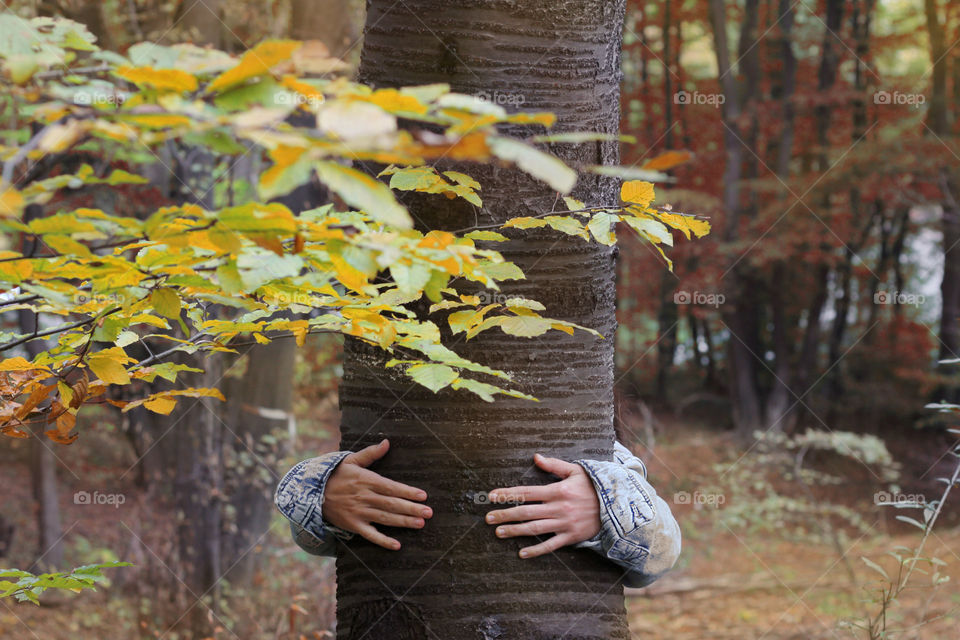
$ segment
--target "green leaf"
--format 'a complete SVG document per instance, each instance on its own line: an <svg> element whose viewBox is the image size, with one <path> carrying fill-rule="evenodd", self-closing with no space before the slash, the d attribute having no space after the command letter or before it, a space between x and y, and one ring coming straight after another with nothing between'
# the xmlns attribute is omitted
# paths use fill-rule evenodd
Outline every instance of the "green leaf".
<svg viewBox="0 0 960 640"><path fill-rule="evenodd" d="M457 372L453 369L445 365L437 364L416 364L407 369L407 374L416 382L436 392L450 385L458 376Z"/></svg>
<svg viewBox="0 0 960 640"><path fill-rule="evenodd" d="M484 265L482 270L495 280L525 279L525 276L520 268L512 262L503 262Z"/></svg>
<svg viewBox="0 0 960 640"><path fill-rule="evenodd" d="M609 246L614 244L616 240L612 228L612 224L618 220L616 216L602 212L594 215L588 223L588 228L595 239L602 244Z"/></svg>
<svg viewBox="0 0 960 640"><path fill-rule="evenodd" d="M564 194L570 193L577 181L577 173L557 158L540 150L513 139L501 137L493 137L488 140L488 144L493 154L499 158L513 163L526 172L548 184L551 188Z"/></svg>
<svg viewBox="0 0 960 640"><path fill-rule="evenodd" d="M552 322L550 320L536 316L522 315L504 318L499 324L502 330L507 334L520 337L533 337L541 335L551 329Z"/></svg>
<svg viewBox="0 0 960 640"><path fill-rule="evenodd" d="M173 319L179 318L181 309L181 300L175 291L169 288L162 288L151 291L150 298L150 302L156 312L161 316Z"/></svg>
<svg viewBox="0 0 960 640"><path fill-rule="evenodd" d="M672 235L665 225L658 221L648 218L627 215L619 217L622 221L626 222L629 226L642 235L646 235L657 242L669 246L673 246L673 239Z"/></svg>
<svg viewBox="0 0 960 640"><path fill-rule="evenodd" d="M507 241L510 239L502 234L491 231L480 230L476 231L472 231L464 236L476 241L493 241L500 242Z"/></svg>
<svg viewBox="0 0 960 640"><path fill-rule="evenodd" d="M622 135L591 132L564 132L551 134L534 136L531 140L536 143L566 143L575 144L596 141L622 141L632 144L636 144L636 137L624 134Z"/></svg>
<svg viewBox="0 0 960 640"><path fill-rule="evenodd" d="M878 573L882 576L889 582L889 577L887 573L880 565L875 562L864 556L861 556L861 560L869 567Z"/></svg>
<svg viewBox="0 0 960 640"><path fill-rule="evenodd" d="M396 201L390 188L366 174L351 168L330 161L320 161L314 165L321 181L350 205L366 212L371 218L385 224L405 229L413 228L412 220L406 209Z"/></svg>
<svg viewBox="0 0 960 640"><path fill-rule="evenodd" d="M661 172L645 170L633 167L600 165L595 165L585 168L588 172L603 176L621 178L625 180L643 180L653 182L674 182L675 179Z"/></svg>

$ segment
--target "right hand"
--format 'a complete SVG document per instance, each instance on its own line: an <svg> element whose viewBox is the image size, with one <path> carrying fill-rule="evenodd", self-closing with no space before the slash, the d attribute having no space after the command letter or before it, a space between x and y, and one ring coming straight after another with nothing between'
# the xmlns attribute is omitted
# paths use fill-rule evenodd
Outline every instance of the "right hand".
<svg viewBox="0 0 960 640"><path fill-rule="evenodd" d="M333 525L345 530L358 534L373 543L390 550L400 550L401 543L375 529L374 524L419 529L425 526L425 519L432 517L432 510L422 502L428 497L425 491L394 481L366 468L384 456L389 449L389 441L385 439L378 444L348 455L342 460L326 483L322 511L323 518Z"/></svg>

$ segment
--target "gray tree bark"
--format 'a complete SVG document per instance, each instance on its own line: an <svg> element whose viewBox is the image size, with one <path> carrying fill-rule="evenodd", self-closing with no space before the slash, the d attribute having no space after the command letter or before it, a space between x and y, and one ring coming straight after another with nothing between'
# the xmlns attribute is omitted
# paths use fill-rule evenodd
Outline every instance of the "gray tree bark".
<svg viewBox="0 0 960 640"><path fill-rule="evenodd" d="M405 547L397 554L361 541L346 544L337 555L338 636L341 640L417 638L603 639L628 637L619 569L595 554L568 548L542 558L520 561L516 552L531 540L498 540L482 518L490 508L476 497L496 487L549 482L531 463L534 451L567 459L611 456L613 443L613 340L615 328L614 254L608 247L540 230L519 233L495 247L524 270L528 279L509 284L504 293L542 300L550 316L574 321L601 331L604 341L578 331L573 337L555 331L535 340L509 337L495 329L466 342L444 336L460 355L511 372L521 389L540 398L538 403L503 398L489 405L473 395L446 390L436 395L383 368L384 352L355 340L347 340L341 398L342 448L355 450L389 436L392 450L375 468L379 473L426 489L435 514L423 531L388 529ZM620 34L624 15L624 0L568 0L557 3L523 0L470 1L454 5L438 0L414 0L398 5L389 0L370 0L360 78L379 87L444 82L463 93L510 96L526 110L545 109L558 114L557 130L619 131ZM512 167L463 167L483 184L484 209L478 213L465 202L420 196L407 199L421 228L463 228L479 217L480 225L551 210L558 198L549 188ZM619 159L616 143L590 143L553 149L569 161L611 164ZM617 181L586 177L573 194L591 204L612 205L618 201Z"/></svg>

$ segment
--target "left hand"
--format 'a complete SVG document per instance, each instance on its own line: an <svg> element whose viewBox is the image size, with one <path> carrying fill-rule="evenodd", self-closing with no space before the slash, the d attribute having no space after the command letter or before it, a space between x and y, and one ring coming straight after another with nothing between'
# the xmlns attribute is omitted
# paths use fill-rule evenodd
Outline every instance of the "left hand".
<svg viewBox="0 0 960 640"><path fill-rule="evenodd" d="M521 549L518 554L522 558L533 558L594 537L600 530L600 509L599 500L592 482L580 465L535 454L534 461L538 467L562 479L549 485L500 488L489 493L490 503L518 502L523 504L509 508L491 511L486 515L486 523L497 526L496 535L501 538L555 534L544 542ZM537 502L540 504L525 504L529 502Z"/></svg>

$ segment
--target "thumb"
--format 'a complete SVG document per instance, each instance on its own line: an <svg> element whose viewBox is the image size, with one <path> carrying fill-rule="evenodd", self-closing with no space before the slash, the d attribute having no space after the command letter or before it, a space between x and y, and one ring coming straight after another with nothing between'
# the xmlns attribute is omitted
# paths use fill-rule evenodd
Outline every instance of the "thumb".
<svg viewBox="0 0 960 640"><path fill-rule="evenodd" d="M363 467L367 467L384 456L389 449L389 441L385 439L378 444L369 446L350 455L350 461L353 463Z"/></svg>
<svg viewBox="0 0 960 640"><path fill-rule="evenodd" d="M578 465L555 458L549 458L535 453L534 458L535 464L540 468L561 478L566 478L573 474L578 469Z"/></svg>

